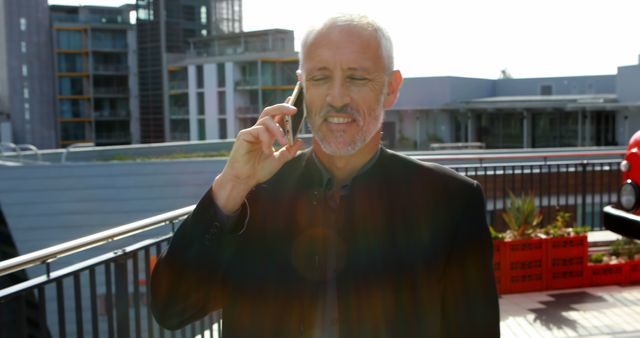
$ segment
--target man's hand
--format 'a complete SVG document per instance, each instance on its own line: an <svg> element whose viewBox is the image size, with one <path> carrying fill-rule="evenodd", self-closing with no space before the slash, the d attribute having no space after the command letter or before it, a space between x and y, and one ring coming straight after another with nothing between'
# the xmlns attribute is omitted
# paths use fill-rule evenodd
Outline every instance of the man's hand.
<svg viewBox="0 0 640 338"><path fill-rule="evenodd" d="M271 177L288 161L293 158L304 142L297 140L293 146L286 146L276 151L273 147L276 138L280 144L288 144L285 135L279 124L284 115L292 115L296 113L296 108L287 104L278 104L264 109L257 122L254 126L240 131L237 136L229 157L228 161L220 175L217 176L212 185L212 190L215 202L225 213L230 214L239 209L245 197L254 186L265 181Z"/></svg>

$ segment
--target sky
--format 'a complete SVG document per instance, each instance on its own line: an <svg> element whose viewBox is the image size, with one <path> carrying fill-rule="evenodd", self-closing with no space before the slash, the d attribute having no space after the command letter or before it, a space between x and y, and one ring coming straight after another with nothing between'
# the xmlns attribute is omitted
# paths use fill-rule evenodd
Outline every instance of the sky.
<svg viewBox="0 0 640 338"><path fill-rule="evenodd" d="M638 64L640 57L640 1L636 0L392 0L381 1L361 0L320 0L316 1L286 0L243 0L243 27L245 31L274 28L293 29L297 45L306 30L329 16L341 13L358 13L368 15L386 28L394 41L395 65L406 77L439 76L455 76L496 79L504 68L515 78L616 74L618 66ZM49 0L49 4L93 5L114 6L135 2L131 0Z"/></svg>

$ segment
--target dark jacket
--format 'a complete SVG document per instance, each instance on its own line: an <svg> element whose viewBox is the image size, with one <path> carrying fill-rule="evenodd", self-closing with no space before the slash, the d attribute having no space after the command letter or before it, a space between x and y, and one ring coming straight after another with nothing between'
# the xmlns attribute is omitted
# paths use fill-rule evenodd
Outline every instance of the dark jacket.
<svg viewBox="0 0 640 338"><path fill-rule="evenodd" d="M157 262L151 280L151 308L159 324L171 329L180 328L216 309L223 308L223 334L225 338L244 337L303 337L313 325L319 292L325 288L327 278L324 267L328 245L335 248L340 337L499 337L499 309L492 264L492 244L485 218L485 208L482 190L478 183L440 165L420 162L382 148L379 158L370 168L352 180L349 194L342 199L337 212L329 212L322 184L322 174L308 150L289 162L268 181L256 187L247 197L248 207L242 207L241 224L248 213L248 221L242 234L232 234L222 229L210 191L205 194L190 217L177 230L167 251Z"/></svg>

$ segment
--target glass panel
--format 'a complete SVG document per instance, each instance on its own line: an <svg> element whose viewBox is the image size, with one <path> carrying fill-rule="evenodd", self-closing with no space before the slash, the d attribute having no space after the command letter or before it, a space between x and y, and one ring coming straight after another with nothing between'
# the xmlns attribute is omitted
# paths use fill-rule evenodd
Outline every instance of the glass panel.
<svg viewBox="0 0 640 338"><path fill-rule="evenodd" d="M196 65L197 81L197 88L200 89L204 88L204 80L203 67L202 65L198 65L197 67Z"/></svg>
<svg viewBox="0 0 640 338"><path fill-rule="evenodd" d="M204 116L205 114L205 106L204 93L198 93L198 115L200 116Z"/></svg>
<svg viewBox="0 0 640 338"><path fill-rule="evenodd" d="M517 148L523 146L523 138L522 117L522 113L483 113L475 116L477 124L477 134L479 142L484 142L487 148Z"/></svg>
<svg viewBox="0 0 640 338"><path fill-rule="evenodd" d="M104 31L94 30L92 33L92 45L94 49L127 49L126 31Z"/></svg>
<svg viewBox="0 0 640 338"><path fill-rule="evenodd" d="M188 94L182 94L180 95L170 95L169 100L170 116L189 116L188 107Z"/></svg>
<svg viewBox="0 0 640 338"><path fill-rule="evenodd" d="M58 82L59 84L59 95L66 96L80 96L84 95L83 84L83 78L71 77L61 77Z"/></svg>
<svg viewBox="0 0 640 338"><path fill-rule="evenodd" d="M58 54L58 72L83 72L85 71L84 67L83 56L79 54Z"/></svg>
<svg viewBox="0 0 640 338"><path fill-rule="evenodd" d="M79 118L88 117L88 112L86 112L86 102L83 100L59 100L59 118Z"/></svg>
<svg viewBox="0 0 640 338"><path fill-rule="evenodd" d="M221 139L225 139L227 138L227 134L226 119L222 118L220 119L219 120L219 138Z"/></svg>
<svg viewBox="0 0 640 338"><path fill-rule="evenodd" d="M173 141L189 141L189 119L173 119L170 121L171 139Z"/></svg>
<svg viewBox="0 0 640 338"><path fill-rule="evenodd" d="M96 142L104 145L107 144L119 144L126 143L130 142L130 130L128 121L96 121Z"/></svg>
<svg viewBox="0 0 640 338"><path fill-rule="evenodd" d="M201 140L206 140L206 136L205 121L203 118L199 118L201 119L198 119L198 132L199 136L198 139Z"/></svg>
<svg viewBox="0 0 640 338"><path fill-rule="evenodd" d="M226 115L226 96L224 91L220 91L222 92L218 92L218 114L221 115Z"/></svg>
<svg viewBox="0 0 640 338"><path fill-rule="evenodd" d="M57 33L57 48L67 50L80 50L85 48L83 38L83 33L80 31L58 30Z"/></svg>
<svg viewBox="0 0 640 338"><path fill-rule="evenodd" d="M61 132L62 140L69 141L78 141L87 140L87 133L88 123L82 122L65 122L61 124Z"/></svg>
<svg viewBox="0 0 640 338"><path fill-rule="evenodd" d="M220 88L224 88L226 85L225 67L224 63L219 63L218 65L217 63L217 67L218 87Z"/></svg>

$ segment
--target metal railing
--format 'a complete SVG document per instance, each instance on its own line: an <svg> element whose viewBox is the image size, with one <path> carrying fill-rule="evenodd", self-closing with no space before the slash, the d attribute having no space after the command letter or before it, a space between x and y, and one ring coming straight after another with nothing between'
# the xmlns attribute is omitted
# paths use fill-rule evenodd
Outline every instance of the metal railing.
<svg viewBox="0 0 640 338"><path fill-rule="evenodd" d="M168 244L177 223L192 211L195 205L187 207L132 223L31 253L0 262L0 278L7 278L19 271L38 265L46 265L46 273L0 290L0 322L4 325L0 330L0 337L34 336L43 337L115 337L156 337L175 336L176 332L165 331L154 320L147 305L148 297L147 284L156 258ZM111 252L53 271L49 268L53 260L162 226L171 226L166 235L151 239L147 239L133 245ZM221 312L215 312L177 332L182 336L211 335L215 329L221 335Z"/></svg>
<svg viewBox="0 0 640 338"><path fill-rule="evenodd" d="M46 273L0 290L0 323L12 316L21 320L14 323L19 330L27 330L29 318L35 318L36 322L48 324L48 328L37 327L39 337L92 336L145 337L162 337L171 335L156 324L146 306L147 296L147 284L155 259L167 245L172 233L153 239L146 239L136 244L53 271L51 263L64 256L157 228L170 225L172 232L179 221L191 212L194 205L28 254L0 262L0 278L23 271L30 267L45 266ZM577 224L591 226L593 230L602 229L601 211L604 206L616 203L620 182L619 159L595 160L566 160L567 154L551 160L554 155L544 154L526 163L486 163L496 155L486 156L480 164L450 165L455 171L479 181L484 189L489 223L499 228L501 221L500 213L508 206L508 191L516 194L532 192L544 215L543 224L551 223L557 208L571 212ZM221 314L216 312L182 330L181 335L194 337L214 328L221 334ZM497 156L501 160L522 160L521 155L511 156ZM24 314L31 308L35 309L31 316ZM34 306L27 306L29 298ZM0 337L5 333L0 327Z"/></svg>

